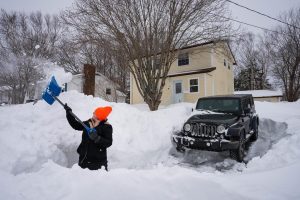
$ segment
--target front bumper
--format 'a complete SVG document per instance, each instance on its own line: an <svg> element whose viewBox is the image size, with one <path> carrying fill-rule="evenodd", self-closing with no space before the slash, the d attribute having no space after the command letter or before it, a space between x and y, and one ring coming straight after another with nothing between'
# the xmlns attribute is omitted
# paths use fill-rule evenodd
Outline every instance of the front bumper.
<svg viewBox="0 0 300 200"><path fill-rule="evenodd" d="M186 136L177 135L173 135L172 137L173 143L179 147L183 147L191 149L201 150L214 151L219 151L217 152L223 151L237 149L239 144L239 141L231 141L224 139L211 139L201 138L197 138Z"/></svg>

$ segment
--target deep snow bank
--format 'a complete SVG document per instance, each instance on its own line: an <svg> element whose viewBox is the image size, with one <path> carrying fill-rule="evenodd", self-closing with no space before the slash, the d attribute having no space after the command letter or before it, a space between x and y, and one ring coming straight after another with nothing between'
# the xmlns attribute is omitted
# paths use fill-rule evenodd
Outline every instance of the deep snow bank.
<svg viewBox="0 0 300 200"><path fill-rule="evenodd" d="M0 143L0 150L2 157L0 165L0 169L16 174L24 172L37 171L49 159L62 166L70 167L77 162L77 157L76 149L80 142L81 138L81 132L75 131L69 126L65 116L65 112L61 105L56 102L51 106L43 101L39 101L36 105L30 104L2 107L0 113L0 124L1 128ZM73 111L80 119L85 120L91 117L94 109L99 106L112 105L113 111L109 118L109 120L113 127L113 145L109 150L108 154L110 163L110 168L144 168L165 159L168 154L170 146L170 136L173 130L181 128L184 118L191 112L192 104L184 104L172 106L167 109L162 109L156 112L142 111L126 104L109 103L99 98L95 98L72 91L60 94L60 98L63 102L67 102Z"/></svg>
<svg viewBox="0 0 300 200"><path fill-rule="evenodd" d="M260 135L258 141L249 147L247 164L238 163L228 158L227 153L201 152L190 152L181 158L169 155L171 149L170 136L173 130L180 129L185 119L190 115L193 104L178 104L153 112L146 111L141 107L136 108L132 105L111 103L75 92L68 92L60 95L61 100L68 103L79 117L84 120L90 117L95 107L109 105L113 106L113 111L109 119L114 128L113 145L108 151L110 172L83 170L76 165L77 159L76 149L81 139L81 133L70 128L67 122L63 108L57 103L51 106L42 101L34 105L30 104L0 107L0 177L0 199L84 199L97 199L101 198L112 199L249 199L300 199L300 193L297 188L300 183L298 173L300 165L300 112L300 101L293 103L276 103L256 102L257 111L261 117Z"/></svg>
<svg viewBox="0 0 300 200"><path fill-rule="evenodd" d="M127 104L109 103L99 98L95 98L72 91L60 95L61 100L68 103L78 117L84 120L88 119L96 107L110 105L114 108L109 118L114 130L113 137L113 145L108 152L109 165L111 169L121 168L136 169L152 168L160 162L167 166L179 165L185 167L196 169L201 172L209 171L248 170L266 170L268 166L279 167L299 160L300 154L299 142L300 142L299 126L296 122L300 117L296 108L300 108L300 102L290 103L276 103L256 102L257 111L260 117L259 136L258 140L250 146L246 159L247 165L241 164L229 159L228 152L221 153L201 151L190 151L183 155L176 155L171 147L170 137L172 132L181 128L183 123L191 113L192 104L176 104L152 113L140 105L136 107ZM0 124L1 128L0 143L0 150L2 157L0 164L0 169L13 174L32 172L40 170L43 164L50 160L64 167L70 168L79 161L76 150L81 140L81 133L72 129L65 118L65 112L61 105L56 102L51 106L42 100L35 104L28 104L4 107L0 108Z"/></svg>

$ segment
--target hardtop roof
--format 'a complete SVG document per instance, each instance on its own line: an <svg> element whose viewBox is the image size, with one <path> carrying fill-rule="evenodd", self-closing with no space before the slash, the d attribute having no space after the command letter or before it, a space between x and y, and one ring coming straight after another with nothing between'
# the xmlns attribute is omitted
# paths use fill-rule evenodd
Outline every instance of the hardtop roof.
<svg viewBox="0 0 300 200"><path fill-rule="evenodd" d="M198 99L211 99L218 98L222 99L231 98L239 98L239 99L243 98L247 98L251 97L252 99L252 94L234 94L230 95L218 95L212 96L202 97Z"/></svg>

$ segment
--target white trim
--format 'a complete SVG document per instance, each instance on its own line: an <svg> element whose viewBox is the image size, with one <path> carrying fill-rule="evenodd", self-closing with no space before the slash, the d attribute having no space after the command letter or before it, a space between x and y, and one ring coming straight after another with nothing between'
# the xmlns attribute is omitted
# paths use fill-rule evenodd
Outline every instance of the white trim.
<svg viewBox="0 0 300 200"><path fill-rule="evenodd" d="M194 77L196 78L190 78L188 79L189 83L188 81L189 88L188 86L188 92L191 94L200 93L200 82L199 77ZM197 79L198 83L197 87L198 85L198 91L196 92L192 92L190 91L191 83L190 85L190 80L195 80L193 79Z"/></svg>

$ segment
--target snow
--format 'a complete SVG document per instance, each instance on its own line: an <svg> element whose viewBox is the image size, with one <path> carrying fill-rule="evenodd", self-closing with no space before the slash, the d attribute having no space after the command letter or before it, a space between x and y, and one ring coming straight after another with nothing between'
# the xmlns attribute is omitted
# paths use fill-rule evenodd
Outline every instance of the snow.
<svg viewBox="0 0 300 200"><path fill-rule="evenodd" d="M72 74L69 72L65 72L64 68L61 67L56 64L51 62L46 62L48 63L45 63L41 66L39 66L43 71L45 75L45 79L44 77L43 81L50 81L50 78L53 76L55 76L55 78L58 83L58 84L62 85L62 84L70 82L72 79Z"/></svg>
<svg viewBox="0 0 300 200"><path fill-rule="evenodd" d="M220 153L200 151L190 151L183 155L177 153L172 147L170 138L173 131L180 130L184 122L190 115L195 104L183 103L162 107L157 111L151 112L146 105L130 105L122 103L112 103L73 91L60 94L60 100L67 103L78 117L83 120L88 119L96 107L109 105L113 107L113 111L109 117L109 121L113 127L113 145L108 149L109 173L103 170L93 171L82 169L77 165L78 156L76 151L81 139L81 133L72 129L65 118L65 112L61 105L56 102L51 106L41 100L34 104L15 105L0 107L0 177L0 199L20 200L25 199L62 199L66 200L87 199L152 199L160 200L171 199L231 199L266 199L275 200L290 199L295 200L300 198L298 187L300 180L299 170L300 166L300 101L292 103L282 102L277 103L261 102L255 102L257 111L260 117L259 138L249 149L246 159L247 163L239 163L230 159L227 152ZM68 75L57 73L61 75L56 77L61 82L66 81Z"/></svg>
<svg viewBox="0 0 300 200"><path fill-rule="evenodd" d="M278 90L273 90L275 91L271 90L250 90L246 91L235 91L234 94L252 94L253 97L270 97L283 96L282 91Z"/></svg>
<svg viewBox="0 0 300 200"><path fill-rule="evenodd" d="M44 63L35 67L38 68L43 72L44 76L42 79L37 82L35 89L35 94L34 99L40 99L42 98L42 94L45 89L49 84L50 80L51 80L52 76L54 76L59 86L61 86L63 89L63 84L68 83L72 80L72 74L69 72L65 72L64 68L61 67L54 63L50 62L46 62Z"/></svg>

